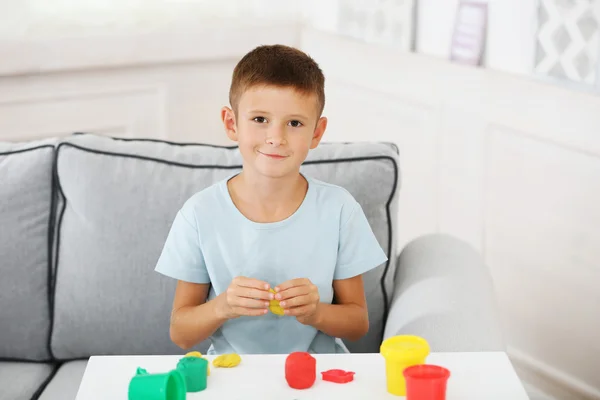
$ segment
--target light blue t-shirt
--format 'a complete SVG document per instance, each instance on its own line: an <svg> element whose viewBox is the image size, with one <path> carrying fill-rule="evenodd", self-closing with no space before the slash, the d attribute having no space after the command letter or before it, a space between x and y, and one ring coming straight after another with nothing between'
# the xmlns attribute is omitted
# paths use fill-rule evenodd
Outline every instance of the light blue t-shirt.
<svg viewBox="0 0 600 400"><path fill-rule="evenodd" d="M321 302L331 303L333 298L332 280L351 278L374 268L388 260L375 237L360 205L346 189L307 177L308 189L304 200L294 214L282 221L271 223L256 223L246 218L233 203L227 187L229 177L197 193L186 202L176 216L155 270L177 280L211 284L208 300L212 299L227 289L234 277L243 276L268 282L272 287L294 278L309 278L318 288ZM210 337L211 345L208 354L288 354L294 351L306 351L314 353L329 353L348 352L341 340L332 337L310 326L304 325L291 316L278 316L270 312L260 317L241 317L227 321Z"/></svg>

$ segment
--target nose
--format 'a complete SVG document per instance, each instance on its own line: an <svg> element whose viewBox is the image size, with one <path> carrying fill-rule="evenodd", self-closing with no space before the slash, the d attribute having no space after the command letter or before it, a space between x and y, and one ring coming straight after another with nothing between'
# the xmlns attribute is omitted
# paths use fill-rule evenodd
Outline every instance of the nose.
<svg viewBox="0 0 600 400"><path fill-rule="evenodd" d="M273 128L269 130L267 134L266 143L275 147L277 147L285 144L286 143L285 134L284 130L278 127L273 127Z"/></svg>

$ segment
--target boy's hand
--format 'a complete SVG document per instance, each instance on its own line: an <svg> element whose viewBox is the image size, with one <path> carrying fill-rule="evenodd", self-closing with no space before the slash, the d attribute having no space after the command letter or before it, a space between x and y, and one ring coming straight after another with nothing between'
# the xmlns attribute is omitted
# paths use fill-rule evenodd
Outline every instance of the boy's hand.
<svg viewBox="0 0 600 400"><path fill-rule="evenodd" d="M307 325L312 325L316 322L317 316L318 306L320 302L320 298L317 286L312 283L308 278L298 278L282 283L275 288L276 294L275 299L280 301L280 306L284 309L285 315L295 316L300 323Z"/></svg>
<svg viewBox="0 0 600 400"><path fill-rule="evenodd" d="M231 319L243 316L260 316L268 313L269 300L273 298L273 294L268 291L270 287L268 283L259 280L243 277L235 277L227 290L218 296L219 302L217 309L218 316L223 319Z"/></svg>

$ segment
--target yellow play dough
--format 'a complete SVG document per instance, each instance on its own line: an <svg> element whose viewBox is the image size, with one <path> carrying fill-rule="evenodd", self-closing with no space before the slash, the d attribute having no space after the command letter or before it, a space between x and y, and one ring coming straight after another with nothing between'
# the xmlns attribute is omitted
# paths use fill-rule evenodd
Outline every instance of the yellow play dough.
<svg viewBox="0 0 600 400"><path fill-rule="evenodd" d="M213 360L213 364L215 367L230 368L234 367L240 364L241 360L241 358L238 354L232 353L234 354L227 354L221 355L217 357Z"/></svg>
<svg viewBox="0 0 600 400"><path fill-rule="evenodd" d="M270 303L269 308L272 313L281 316L285 315L284 312L283 308L280 306L280 302L279 301L274 299L275 300L270 300ZM272 289L270 289L270 292L274 294L277 293Z"/></svg>
<svg viewBox="0 0 600 400"><path fill-rule="evenodd" d="M187 357L193 357L204 358L200 352L196 351L191 351L193 352L189 352L184 356ZM210 367L211 366L207 365L207 376L210 376Z"/></svg>

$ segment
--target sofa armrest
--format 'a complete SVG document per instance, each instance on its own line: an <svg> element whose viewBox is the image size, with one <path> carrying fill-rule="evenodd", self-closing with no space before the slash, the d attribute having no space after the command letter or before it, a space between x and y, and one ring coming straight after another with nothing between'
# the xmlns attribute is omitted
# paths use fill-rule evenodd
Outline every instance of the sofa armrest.
<svg viewBox="0 0 600 400"><path fill-rule="evenodd" d="M395 280L395 288L383 338L401 334L409 334L424 337L429 343L432 351L440 352L459 351L505 351L505 347L491 277L480 255L467 243L447 235L435 234L417 238L406 246L399 256L397 274Z"/></svg>

